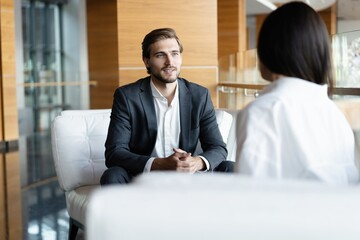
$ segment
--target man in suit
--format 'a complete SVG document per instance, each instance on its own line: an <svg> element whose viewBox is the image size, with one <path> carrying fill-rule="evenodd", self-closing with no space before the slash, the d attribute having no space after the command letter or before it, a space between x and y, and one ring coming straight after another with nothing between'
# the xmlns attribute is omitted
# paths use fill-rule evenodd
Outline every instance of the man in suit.
<svg viewBox="0 0 360 240"><path fill-rule="evenodd" d="M226 161L227 153L226 146L222 139L216 120L215 111L208 90L203 87L179 77L182 61L182 45L174 30L170 28L154 29L146 35L142 43L142 58L150 76L141 79L133 83L117 88L114 95L111 117L106 144L105 156L107 169L102 176L100 181L102 185L120 183L129 183L134 176L142 173L159 170L171 170L191 173L212 171L233 172L233 162ZM203 152L195 156L196 145L200 139Z"/></svg>

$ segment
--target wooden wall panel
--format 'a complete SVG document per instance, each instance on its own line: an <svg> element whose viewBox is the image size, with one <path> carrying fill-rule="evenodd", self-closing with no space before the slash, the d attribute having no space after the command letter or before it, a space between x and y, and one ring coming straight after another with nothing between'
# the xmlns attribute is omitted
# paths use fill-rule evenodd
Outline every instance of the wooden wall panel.
<svg viewBox="0 0 360 240"><path fill-rule="evenodd" d="M246 18L246 0L238 0L239 2L238 8L239 20L239 40L238 38L239 44L239 51L242 51L247 50L247 30L246 25L247 27Z"/></svg>
<svg viewBox="0 0 360 240"><path fill-rule="evenodd" d="M323 19L328 31L330 35L332 35L336 34L337 28L337 19L336 21L337 9L336 4L335 4L328 8L318 12L319 14Z"/></svg>
<svg viewBox="0 0 360 240"><path fill-rule="evenodd" d="M218 53L219 59L224 56L235 53L239 50L238 42L239 35L238 28L239 30L238 11L238 0L228 0L224 1L218 1Z"/></svg>
<svg viewBox="0 0 360 240"><path fill-rule="evenodd" d="M139 66L139 68L121 69L119 70L119 74L121 81L119 81L119 86L122 86L136 81L137 80L145 77L148 76L148 75L145 68L145 66L142 70Z"/></svg>
<svg viewBox="0 0 360 240"><path fill-rule="evenodd" d="M189 66L207 65L216 66L217 62L217 30L216 26L217 22L217 11L216 0L180 0L171 2L164 0L151 1L145 0L118 0L118 21L119 43L119 66L124 67L143 66L141 55L141 43L145 35L152 30L156 28L167 27L171 27L175 29L184 47L183 59L184 58L183 64Z"/></svg>
<svg viewBox="0 0 360 240"><path fill-rule="evenodd" d="M118 0L118 39L119 85L127 84L147 75L142 59L141 50L141 43L145 35L152 30L157 28L168 27L174 28L182 43L184 48L182 78L188 73L191 81L199 83L205 83L213 89L217 82L217 4L216 0L180 0L171 2L163 0L154 1L142 0ZM216 91L212 91L213 102L216 102ZM188 68L192 70L184 70Z"/></svg>
<svg viewBox="0 0 360 240"><path fill-rule="evenodd" d="M1 130L1 141L8 141L17 140L19 135L18 130L17 101L16 103L16 89L15 48L14 11L14 2L11 0L1 0L0 3L0 73L0 98Z"/></svg>
<svg viewBox="0 0 360 240"><path fill-rule="evenodd" d="M1 153L0 156L0 239L7 239L12 240L23 239L22 234L23 225L22 222L22 203L21 192L20 169L20 159L18 150L13 152Z"/></svg>
<svg viewBox="0 0 360 240"><path fill-rule="evenodd" d="M4 154L0 154L0 239L6 239L7 237L7 217L6 204L5 200L6 198L5 179L5 168Z"/></svg>
<svg viewBox="0 0 360 240"><path fill-rule="evenodd" d="M113 91L118 85L119 80L118 69L118 55L117 10L117 0L111 0L102 1L94 0L87 0L87 23L88 45L89 77L93 81L97 81L97 87L90 87L90 108L94 109L107 108L111 108Z"/></svg>
<svg viewBox="0 0 360 240"><path fill-rule="evenodd" d="M246 18L246 0L219 0L217 4L218 4L218 58L220 59L225 56L236 53L240 51L246 50L247 43Z"/></svg>
<svg viewBox="0 0 360 240"><path fill-rule="evenodd" d="M4 141L4 120L3 118L4 114L4 110L3 105L4 107L3 100L3 94L4 90L3 85L3 74L1 66L1 52L2 54L1 47L1 43L0 46L0 142ZM0 27L1 25L1 16L0 18ZM0 40L1 38L1 30L0 32ZM1 11L0 13L1 15Z"/></svg>
<svg viewBox="0 0 360 240"><path fill-rule="evenodd" d="M21 196L20 165L20 157L18 151L10 152L5 154L5 160L6 172L5 170L6 178L7 205L8 221L8 232L9 236L8 239L23 239L22 234L22 213Z"/></svg>
<svg viewBox="0 0 360 240"><path fill-rule="evenodd" d="M15 45L14 0L0 0L0 142L12 141L16 141L19 135L18 130L17 102L16 99L16 78ZM18 155L13 159L10 154L1 153L0 158L0 239L22 239L22 235L20 183L19 169L18 165L19 157ZM17 176L19 184L15 185L13 179ZM17 165L16 168L7 167ZM14 195L15 191L18 194Z"/></svg>
<svg viewBox="0 0 360 240"><path fill-rule="evenodd" d="M218 107L217 90L217 73L218 69L214 67L215 68L183 68L181 72L181 76L186 79L192 82L195 82L209 89L211 95L212 101L215 107Z"/></svg>

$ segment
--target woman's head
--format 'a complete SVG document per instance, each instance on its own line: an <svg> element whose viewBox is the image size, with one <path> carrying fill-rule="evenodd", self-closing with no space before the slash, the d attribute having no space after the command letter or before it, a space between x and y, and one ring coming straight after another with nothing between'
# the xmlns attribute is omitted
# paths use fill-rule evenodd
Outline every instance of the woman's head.
<svg viewBox="0 0 360 240"><path fill-rule="evenodd" d="M291 2L283 5L271 13L265 20L260 30L257 49L259 58L263 66L273 73L287 76L300 78L312 82L319 84L331 84L332 76L329 37L325 24L319 15L309 6L302 2Z"/></svg>

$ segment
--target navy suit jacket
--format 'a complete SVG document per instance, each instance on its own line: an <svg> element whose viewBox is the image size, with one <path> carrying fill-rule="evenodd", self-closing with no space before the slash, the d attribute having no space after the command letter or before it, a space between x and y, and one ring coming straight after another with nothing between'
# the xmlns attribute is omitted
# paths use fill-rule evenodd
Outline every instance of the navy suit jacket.
<svg viewBox="0 0 360 240"><path fill-rule="evenodd" d="M114 95L111 117L107 138L105 145L105 155L107 167L119 166L124 168L132 175L136 175L143 172L145 166L154 148L157 135L157 125L155 108L150 83L150 77L147 77L130 84L117 88ZM179 147L185 151L194 154L198 141L200 140L203 152L199 154L207 159L210 164L210 171L227 158L227 151L226 146L222 139L216 119L215 112L208 89L184 79L178 78L180 117L180 124L181 128L180 132Z"/></svg>

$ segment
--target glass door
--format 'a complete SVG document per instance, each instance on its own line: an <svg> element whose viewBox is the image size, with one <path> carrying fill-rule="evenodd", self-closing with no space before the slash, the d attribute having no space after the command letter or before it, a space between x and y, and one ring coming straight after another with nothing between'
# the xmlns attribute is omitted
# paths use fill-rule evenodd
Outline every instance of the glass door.
<svg viewBox="0 0 360 240"><path fill-rule="evenodd" d="M62 81L62 51L61 34L61 5L52 3L39 1L23 1L22 8L23 44L24 78L24 86L25 106L32 109L33 132L49 131L51 121L58 112L69 107L64 101L64 92L61 86L56 86L56 83Z"/></svg>

